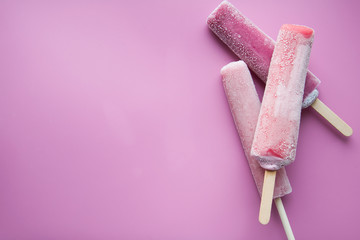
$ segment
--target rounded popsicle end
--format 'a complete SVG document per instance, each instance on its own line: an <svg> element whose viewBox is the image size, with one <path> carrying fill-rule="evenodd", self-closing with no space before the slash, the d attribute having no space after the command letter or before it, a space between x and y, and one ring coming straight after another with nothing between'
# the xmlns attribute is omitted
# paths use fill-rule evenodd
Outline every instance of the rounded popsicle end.
<svg viewBox="0 0 360 240"><path fill-rule="evenodd" d="M258 156L257 154L253 154L253 151L251 154L259 163L261 167L267 170L272 171L276 171L287 165L288 165L293 162L292 161L288 159L285 159L274 156Z"/></svg>
<svg viewBox="0 0 360 240"><path fill-rule="evenodd" d="M231 7L229 8L233 8L233 6L227 1L223 1L211 12L209 16L208 16L206 21L209 26L211 26L212 23L216 21L216 17L219 15L221 15L221 12L225 10L222 9L226 8L224 9Z"/></svg>
<svg viewBox="0 0 360 240"><path fill-rule="evenodd" d="M298 33L302 34L305 38L309 38L313 36L314 32L314 30L313 29L306 26L300 25L289 24L285 24L280 28L283 30L292 31L290 32Z"/></svg>
<svg viewBox="0 0 360 240"><path fill-rule="evenodd" d="M245 62L241 60L233 62L232 62L224 66L220 71L221 74L223 78L223 81L225 78L223 77L229 74L230 74L236 70L237 71L243 71L248 70L247 66Z"/></svg>

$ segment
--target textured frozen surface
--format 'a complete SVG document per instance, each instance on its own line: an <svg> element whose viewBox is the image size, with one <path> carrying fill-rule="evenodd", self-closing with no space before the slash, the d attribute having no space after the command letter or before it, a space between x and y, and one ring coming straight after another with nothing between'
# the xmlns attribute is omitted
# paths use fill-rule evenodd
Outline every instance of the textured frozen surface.
<svg viewBox="0 0 360 240"><path fill-rule="evenodd" d="M222 68L221 73L223 80L223 85L237 130L247 159L259 193L261 194L264 177L264 169L260 166L258 161L254 157L250 156L251 148L261 104L249 71L245 63L242 60L230 63ZM284 167L277 172L274 193L274 198L280 197L289 194L292 190Z"/></svg>
<svg viewBox="0 0 360 240"><path fill-rule="evenodd" d="M304 26L284 25L280 29L270 66L268 79L256 128L251 154L257 158L263 168L271 170L277 170L289 164L295 160L296 150L300 124L301 108L304 90L305 79L307 71L313 38L313 30Z"/></svg>
<svg viewBox="0 0 360 240"><path fill-rule="evenodd" d="M275 208L270 223L264 228L257 220L260 199L254 184L226 98L219 71L226 64L239 59L208 29L205 19L221 1L217 0L150 1L19 0L15 1L0 1L0 80L0 240L150 240L217 240L221 239L272 240L287 239ZM274 39L283 21L313 26L317 32L311 55L311 69L323 82L318 86L322 100L354 128L354 136L344 139L323 122L311 108L303 109L296 161L285 168L294 191L282 199L297 239L357 239L359 235L358 223L360 195L359 180L360 156L360 113L357 109L360 101L359 43L360 1L314 1L306 0L295 2L282 0L272 1L254 1L232 0L234 4ZM264 92L263 82L255 81L259 96Z"/></svg>
<svg viewBox="0 0 360 240"><path fill-rule="evenodd" d="M266 82L272 54L274 50L275 41L267 35L255 25L230 3L224 0L208 17L207 22L211 30L242 60L245 61L249 68L256 73L262 81ZM309 71L306 77L306 81L304 93L304 102L306 102L303 107L309 106L309 102L313 102L316 98L314 98L314 91L320 82L318 78ZM310 95L310 98L306 98Z"/></svg>

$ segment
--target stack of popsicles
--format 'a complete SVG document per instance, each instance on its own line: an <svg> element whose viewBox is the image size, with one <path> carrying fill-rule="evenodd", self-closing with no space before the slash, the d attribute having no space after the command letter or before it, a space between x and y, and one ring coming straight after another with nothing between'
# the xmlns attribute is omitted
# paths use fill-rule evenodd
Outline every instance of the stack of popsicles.
<svg viewBox="0 0 360 240"><path fill-rule="evenodd" d="M248 65L248 66L262 81L266 82L269 70L271 58L275 45L275 41L268 36L237 9L233 5L226 1L223 1L208 17L207 22L209 27L235 54ZM346 136L350 136L353 132L351 127L349 126L323 103L318 98L319 91L316 88L320 82L318 78L308 70L306 77L306 81L304 91L303 108L311 106L317 111L337 129Z"/></svg>
<svg viewBox="0 0 360 240"><path fill-rule="evenodd" d="M352 135L352 129L318 99L318 92L316 88L320 82L318 78L308 70L308 65L314 33L312 29L305 26L286 24L281 27L276 43L238 11L233 5L225 1L220 4L209 16L207 22L211 30L232 50L240 57L240 61L230 63L221 69L224 88L237 130L241 140L244 151L261 198L259 221L265 225L269 222L273 197L286 233L289 239L294 239L292 231L280 198L291 192L291 187L285 171L284 166L292 163L295 159L300 123L301 109L311 106L327 119L335 127L346 136ZM266 84L263 100L261 104L256 91L248 67Z"/></svg>

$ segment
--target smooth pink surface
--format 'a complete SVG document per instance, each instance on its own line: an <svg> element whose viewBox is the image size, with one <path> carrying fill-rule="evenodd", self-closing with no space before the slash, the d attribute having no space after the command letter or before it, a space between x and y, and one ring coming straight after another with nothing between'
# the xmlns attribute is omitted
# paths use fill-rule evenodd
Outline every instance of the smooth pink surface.
<svg viewBox="0 0 360 240"><path fill-rule="evenodd" d="M268 226L262 226L257 219L260 200L237 134L221 83L220 69L228 63L239 59L210 32L205 19L221 1L50 1L0 1L0 239L196 239L286 239L276 209ZM358 12L360 5L355 1L298 1L295 11L291 1L231 1L273 39L284 22L311 26L316 32L309 68L323 81L319 87L321 99L354 128L354 135L346 140L311 109L303 110L298 147L297 160L286 169L294 191L283 200L297 239L357 239L360 235L358 227L360 192L358 175L360 170L359 131L360 75L358 69L360 52L358 24L360 20ZM261 95L264 84L257 79L256 84Z"/></svg>

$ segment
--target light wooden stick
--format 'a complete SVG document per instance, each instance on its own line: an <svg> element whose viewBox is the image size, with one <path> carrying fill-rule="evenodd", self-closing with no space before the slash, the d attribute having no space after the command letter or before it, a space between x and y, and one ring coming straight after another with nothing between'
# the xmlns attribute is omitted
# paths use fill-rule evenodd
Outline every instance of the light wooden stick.
<svg viewBox="0 0 360 240"><path fill-rule="evenodd" d="M352 135L353 133L353 131L351 127L347 124L337 115L330 109L321 101L317 98L311 106L321 115L328 121L338 130L344 135L347 136L347 137Z"/></svg>
<svg viewBox="0 0 360 240"><path fill-rule="evenodd" d="M295 238L290 225L285 209L282 202L281 198L275 198L274 200L279 214L280 216L281 221L287 237L288 239L289 240L295 240Z"/></svg>
<svg viewBox="0 0 360 240"><path fill-rule="evenodd" d="M259 215L259 222L263 224L268 224L269 220L270 220L272 204L276 175L276 171L273 171L265 170L264 181L261 198L260 210Z"/></svg>

